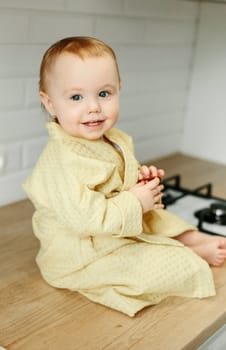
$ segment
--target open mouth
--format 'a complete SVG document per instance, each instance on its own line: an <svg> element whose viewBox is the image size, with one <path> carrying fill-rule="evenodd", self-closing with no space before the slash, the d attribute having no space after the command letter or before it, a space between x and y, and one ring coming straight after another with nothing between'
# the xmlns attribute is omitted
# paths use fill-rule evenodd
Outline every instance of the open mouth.
<svg viewBox="0 0 226 350"><path fill-rule="evenodd" d="M89 127L93 127L102 125L104 122L104 120L96 120L94 121L90 121L82 123L82 125Z"/></svg>

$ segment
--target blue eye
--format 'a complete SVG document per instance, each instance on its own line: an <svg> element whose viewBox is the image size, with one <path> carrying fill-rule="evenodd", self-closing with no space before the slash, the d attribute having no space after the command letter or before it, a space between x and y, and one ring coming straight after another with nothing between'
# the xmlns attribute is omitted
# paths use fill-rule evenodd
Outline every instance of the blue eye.
<svg viewBox="0 0 226 350"><path fill-rule="evenodd" d="M70 98L74 101L78 101L82 99L82 96L77 94L74 95Z"/></svg>
<svg viewBox="0 0 226 350"><path fill-rule="evenodd" d="M99 94L99 96L105 98L103 97L107 97L111 94L107 91L101 91Z"/></svg>

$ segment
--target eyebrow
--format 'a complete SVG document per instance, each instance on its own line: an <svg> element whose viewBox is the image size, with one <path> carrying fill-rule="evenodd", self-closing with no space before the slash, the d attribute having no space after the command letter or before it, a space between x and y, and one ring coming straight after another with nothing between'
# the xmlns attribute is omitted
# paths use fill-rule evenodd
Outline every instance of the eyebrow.
<svg viewBox="0 0 226 350"><path fill-rule="evenodd" d="M109 89L113 91L113 92L117 90L117 84L105 84L101 86L100 87L98 90L98 91L107 90Z"/></svg>
<svg viewBox="0 0 226 350"><path fill-rule="evenodd" d="M71 87L73 88L66 89L65 92L68 93L66 92L71 92L75 91L78 92L82 92L83 90L83 89L75 87Z"/></svg>
<svg viewBox="0 0 226 350"><path fill-rule="evenodd" d="M112 88L113 89L117 86L114 84L105 84L102 86L101 87L99 90L107 88Z"/></svg>

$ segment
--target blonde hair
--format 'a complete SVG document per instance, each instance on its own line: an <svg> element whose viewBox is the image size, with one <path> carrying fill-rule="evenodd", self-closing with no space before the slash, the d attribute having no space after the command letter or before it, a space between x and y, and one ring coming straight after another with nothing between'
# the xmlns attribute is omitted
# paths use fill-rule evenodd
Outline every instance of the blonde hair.
<svg viewBox="0 0 226 350"><path fill-rule="evenodd" d="M69 37L58 41L49 47L45 53L42 60L40 68L40 72L39 91L47 92L46 91L48 73L50 73L52 67L57 57L63 53L69 53L74 54L78 56L82 59L89 57L100 57L106 54L110 55L113 59L115 63L119 80L119 84L121 81L120 76L119 69L116 56L112 48L102 41L95 38L83 36L77 36L73 37Z"/></svg>

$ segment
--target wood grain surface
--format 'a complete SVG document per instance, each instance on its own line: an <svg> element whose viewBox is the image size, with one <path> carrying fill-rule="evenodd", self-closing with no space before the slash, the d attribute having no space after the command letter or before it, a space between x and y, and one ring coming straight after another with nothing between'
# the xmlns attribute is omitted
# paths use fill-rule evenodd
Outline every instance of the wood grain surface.
<svg viewBox="0 0 226 350"><path fill-rule="evenodd" d="M220 268L212 268L217 290L217 296L201 300L196 299L173 297L167 299L155 306L149 307L138 313L135 318L130 318L120 313L89 301L78 293L52 288L44 282L35 263L35 259L39 243L32 233L31 222L33 206L26 200L0 208L0 215L0 341L0 345L8 350L123 350L127 349L138 350L194 350L222 325L226 322L226 264ZM165 169L168 176L180 173L182 177L182 186L194 188L207 182L212 182L215 196L226 198L226 166L212 163L179 154L175 154L165 158L154 160L154 164Z"/></svg>

